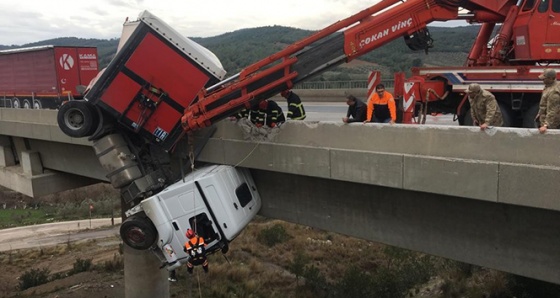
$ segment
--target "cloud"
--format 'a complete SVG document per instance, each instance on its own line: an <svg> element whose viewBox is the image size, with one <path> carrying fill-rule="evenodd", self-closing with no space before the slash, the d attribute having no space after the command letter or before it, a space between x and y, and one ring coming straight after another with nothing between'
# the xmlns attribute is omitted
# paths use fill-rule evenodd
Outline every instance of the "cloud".
<svg viewBox="0 0 560 298"><path fill-rule="evenodd" d="M0 43L5 45L30 43L60 37L96 38L107 39L120 37L123 23L127 17L134 21L142 10L148 10L166 22L177 31L189 37L205 37L218 35L240 29L274 25L279 25L311 30L319 30L335 22L348 17L365 9L372 4L356 0L285 0L280 3L258 0L233 1L229 0L216 0L197 2L186 0L101 0L91 1L59 0L52 2L41 0L25 0L11 3L0 3L0 11L5 12L0 20Z"/></svg>

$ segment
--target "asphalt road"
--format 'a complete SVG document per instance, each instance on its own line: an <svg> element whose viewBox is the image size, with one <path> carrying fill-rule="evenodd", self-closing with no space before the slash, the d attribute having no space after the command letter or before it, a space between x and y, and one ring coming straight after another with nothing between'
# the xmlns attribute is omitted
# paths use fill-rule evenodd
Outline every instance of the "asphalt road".
<svg viewBox="0 0 560 298"><path fill-rule="evenodd" d="M111 225L111 218L104 219L92 219L90 224L90 219L84 220L52 223L37 225L19 227L0 230L0 252L5 251L20 249L48 246L81 240L105 238L110 236L119 234L119 227L121 219L116 217L114 226Z"/></svg>
<svg viewBox="0 0 560 298"><path fill-rule="evenodd" d="M342 118L346 116L347 110L347 106L345 102L338 103L328 102L305 102L303 103L307 116L305 121L329 121L342 122ZM441 115L435 116L427 115L426 124L437 125L450 125L457 126L458 122L453 120L453 115L449 114L447 115ZM288 110L285 101L277 102L286 115Z"/></svg>

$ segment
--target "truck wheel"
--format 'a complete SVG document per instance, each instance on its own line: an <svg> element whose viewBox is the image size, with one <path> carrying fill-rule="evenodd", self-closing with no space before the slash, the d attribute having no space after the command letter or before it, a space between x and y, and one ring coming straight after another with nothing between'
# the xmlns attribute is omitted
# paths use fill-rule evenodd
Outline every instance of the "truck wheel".
<svg viewBox="0 0 560 298"><path fill-rule="evenodd" d="M42 109L42 105L40 100L34 100L33 103L33 109Z"/></svg>
<svg viewBox="0 0 560 298"><path fill-rule="evenodd" d="M465 111L465 112L463 120L463 124L461 125L468 126L473 126L474 124L474 122L471 116L470 108Z"/></svg>
<svg viewBox="0 0 560 298"><path fill-rule="evenodd" d="M131 216L122 223L120 229L120 235L124 243L134 249L141 250L145 250L151 247L155 243L157 235L157 231L152 222L148 219L144 217L138 216Z"/></svg>
<svg viewBox="0 0 560 298"><path fill-rule="evenodd" d="M19 99L14 97L12 100L11 105L12 103L12 108L20 109L19 108L21 107Z"/></svg>
<svg viewBox="0 0 560 298"><path fill-rule="evenodd" d="M23 103L22 108L26 109L30 109L31 108L31 104L30 104L29 100L25 99L24 101L23 99Z"/></svg>
<svg viewBox="0 0 560 298"><path fill-rule="evenodd" d="M65 134L71 137L83 137L91 135L93 133L95 120L96 115L94 116L88 102L81 100L73 100L65 103L61 106L57 114L57 121L60 128Z"/></svg>
<svg viewBox="0 0 560 298"><path fill-rule="evenodd" d="M527 128L538 128L538 126L535 120L535 118L539 111L539 105L538 103L533 105L523 113L522 127Z"/></svg>
<svg viewBox="0 0 560 298"><path fill-rule="evenodd" d="M507 105L500 103L498 103L498 105L500 109L502 114L503 122L502 127L512 127L513 121L512 113L511 113L510 109Z"/></svg>

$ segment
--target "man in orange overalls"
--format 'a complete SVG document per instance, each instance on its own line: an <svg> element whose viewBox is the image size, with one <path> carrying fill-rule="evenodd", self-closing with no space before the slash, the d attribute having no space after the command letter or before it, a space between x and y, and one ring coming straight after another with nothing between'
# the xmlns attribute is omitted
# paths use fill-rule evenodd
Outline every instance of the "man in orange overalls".
<svg viewBox="0 0 560 298"><path fill-rule="evenodd" d="M374 93L370 97L367 104L367 117L364 123L370 122L385 123L389 123L394 124L396 121L396 106L395 101L391 93L385 91L385 86L382 84L378 84Z"/></svg>
<svg viewBox="0 0 560 298"><path fill-rule="evenodd" d="M203 238L195 234L193 230L189 228L186 233L188 240L185 244L184 250L190 257L187 262L187 271L192 274L194 266L202 265L203 269L207 274L208 270L208 262L205 249L206 245Z"/></svg>

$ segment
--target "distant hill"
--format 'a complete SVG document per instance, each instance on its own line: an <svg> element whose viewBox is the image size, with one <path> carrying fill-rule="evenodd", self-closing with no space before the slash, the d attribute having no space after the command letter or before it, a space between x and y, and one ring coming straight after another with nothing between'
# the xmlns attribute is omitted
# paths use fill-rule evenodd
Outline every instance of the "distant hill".
<svg viewBox="0 0 560 298"><path fill-rule="evenodd" d="M438 27L429 27L434 42L434 46L427 55L423 52L413 52L407 47L402 39L398 39L371 52L348 64L344 64L317 77L313 80L365 80L369 72L373 70L381 70L384 78L392 78L393 73L399 71L410 72L410 68L414 66L453 66L462 65L465 60L478 31L478 25L452 28ZM223 65L230 75L237 73L243 68L278 51L293 43L314 33L313 31L281 26L266 26L257 28L243 29L208 38L191 38L196 42L208 48L219 57ZM0 50L13 48L46 45L73 46L94 46L98 48L100 66L105 67L110 61L115 53L119 40L86 39L73 37L64 37L16 46L8 46L0 45Z"/></svg>

